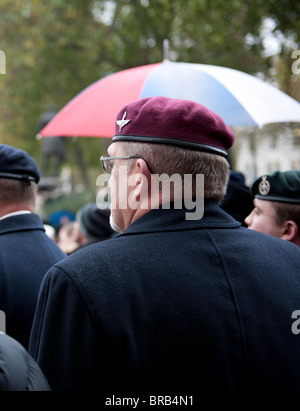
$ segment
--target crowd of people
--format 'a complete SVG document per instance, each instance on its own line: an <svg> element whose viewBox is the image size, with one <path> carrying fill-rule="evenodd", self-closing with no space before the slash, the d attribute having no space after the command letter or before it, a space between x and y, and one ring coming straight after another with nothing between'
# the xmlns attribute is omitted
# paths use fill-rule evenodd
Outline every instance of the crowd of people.
<svg viewBox="0 0 300 411"><path fill-rule="evenodd" d="M77 212L75 221L70 221L58 227L56 241L60 248L68 255L82 248L95 243L101 241L111 238L116 234L109 223L110 211L108 208L101 209L98 207L96 202L92 202L80 207Z"/></svg>
<svg viewBox="0 0 300 411"><path fill-rule="evenodd" d="M99 209L96 202L87 204L78 210L75 221L62 224L55 239L49 238L41 220L34 210L36 194L40 175L36 162L24 151L4 144L0 144L0 243L0 308L6 315L6 334L0 333L0 372L7 376L5 385L0 377L0 390L16 390L97 392L101 395L138 396L147 402L147 395L188 395L194 398L212 392L257 392L300 391L300 362L298 337L295 332L295 313L300 307L300 170L278 171L258 177L249 188L242 174L230 169L227 155L235 140L234 133L219 116L197 102L159 96L139 99L124 106L117 115L114 136L105 156L100 158L105 172L110 173L109 185L111 200L110 210ZM24 374L24 355L37 370L31 383L25 384L1 364L13 363Z"/></svg>

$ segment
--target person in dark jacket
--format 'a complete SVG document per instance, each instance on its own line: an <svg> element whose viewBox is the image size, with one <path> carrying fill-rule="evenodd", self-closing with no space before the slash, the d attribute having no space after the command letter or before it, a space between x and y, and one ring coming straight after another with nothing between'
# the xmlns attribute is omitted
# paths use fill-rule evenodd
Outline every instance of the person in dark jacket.
<svg viewBox="0 0 300 411"><path fill-rule="evenodd" d="M245 183L245 179L243 174L237 171L231 170L227 188L226 194L221 204L221 208L242 224L242 226L247 227L247 226L244 220L249 214L252 210L253 206L253 197L250 191L250 189Z"/></svg>
<svg viewBox="0 0 300 411"><path fill-rule="evenodd" d="M4 333L0 332L0 391L52 391L46 378L38 365L19 342Z"/></svg>
<svg viewBox="0 0 300 411"><path fill-rule="evenodd" d="M196 102L158 96L138 99L124 106L117 115L115 133L106 157L101 158L104 169L111 174L108 184L111 198L111 225L120 235L79 250L53 266L43 279L31 334L29 352L41 367L54 391L96 391L99 403L120 405L123 398L139 401L141 405L154 405L159 396L183 397L189 404L199 402L209 393L215 396L225 392L245 392L300 391L300 363L297 318L300 301L300 254L297 245L243 227L219 206L225 196L229 173L229 164L225 155L234 142L234 134L219 116Z"/></svg>
<svg viewBox="0 0 300 411"><path fill-rule="evenodd" d="M0 308L6 315L6 333L17 340L27 349L29 341L29 337L40 284L43 277L48 269L66 256L55 243L52 239L48 237L41 219L38 214L34 213L37 194L37 187L40 177L39 169L33 158L24 151L5 144L0 144L0 272Z"/></svg>
<svg viewBox="0 0 300 411"><path fill-rule="evenodd" d="M110 209L100 209L96 203L92 202L84 205L85 206L80 207L76 214L76 221L78 222L80 231L82 236L81 244L77 250L100 241L103 241L112 238L115 233L110 224Z"/></svg>

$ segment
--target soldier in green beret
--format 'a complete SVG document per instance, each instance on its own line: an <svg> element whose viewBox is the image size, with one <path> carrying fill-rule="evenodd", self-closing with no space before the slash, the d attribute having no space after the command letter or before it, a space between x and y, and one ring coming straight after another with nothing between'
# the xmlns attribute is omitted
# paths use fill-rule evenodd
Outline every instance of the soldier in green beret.
<svg viewBox="0 0 300 411"><path fill-rule="evenodd" d="M250 214L246 217L245 222L250 229L262 232L294 243L300 247L300 170L290 170L286 171L276 171L271 174L261 176L254 181L250 189L254 199L254 208Z"/></svg>

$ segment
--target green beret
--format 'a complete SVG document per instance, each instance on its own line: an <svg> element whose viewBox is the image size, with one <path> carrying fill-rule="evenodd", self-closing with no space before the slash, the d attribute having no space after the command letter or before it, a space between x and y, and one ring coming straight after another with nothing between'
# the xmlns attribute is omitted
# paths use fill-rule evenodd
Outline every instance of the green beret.
<svg viewBox="0 0 300 411"><path fill-rule="evenodd" d="M275 201L292 203L296 203L300 204L300 170L290 170L288 171L276 171L271 174L263 175L255 180L252 185L250 189L253 196L260 199L271 201Z"/></svg>

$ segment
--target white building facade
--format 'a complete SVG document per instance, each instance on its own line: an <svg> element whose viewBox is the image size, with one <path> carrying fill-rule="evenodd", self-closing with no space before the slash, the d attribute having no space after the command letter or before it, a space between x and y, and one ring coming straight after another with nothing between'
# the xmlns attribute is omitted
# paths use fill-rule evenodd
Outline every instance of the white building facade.
<svg viewBox="0 0 300 411"><path fill-rule="evenodd" d="M251 185L254 179L264 174L269 174L277 170L283 171L293 169L300 169L300 125L290 124L270 124L260 129L252 127L239 127L232 128L235 134L236 138L234 145L230 151L230 158L231 168L244 174L246 185Z"/></svg>

